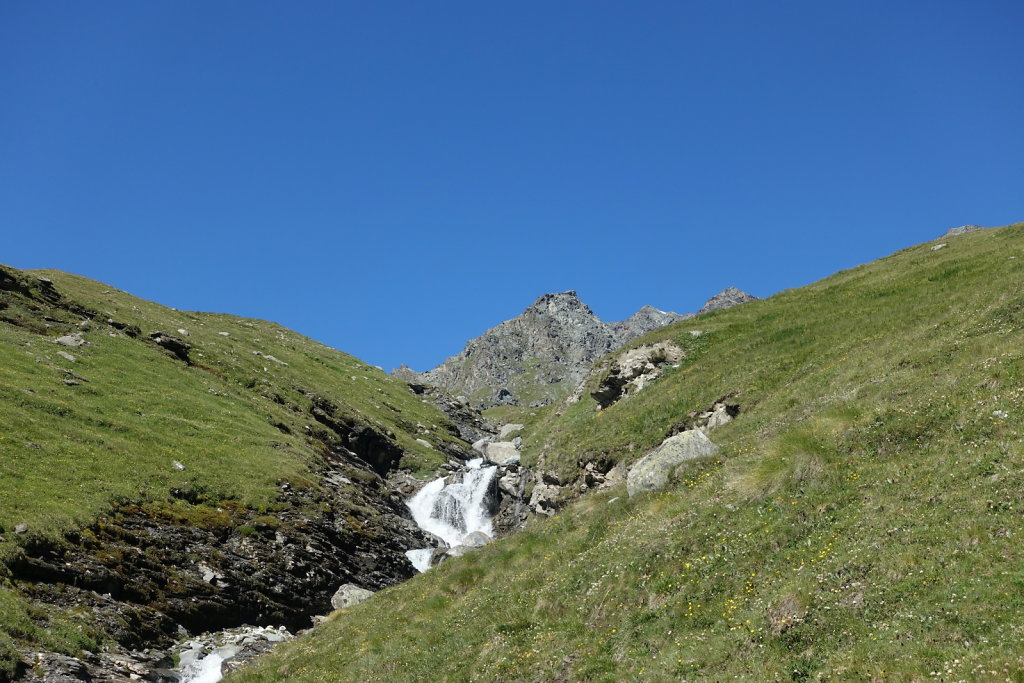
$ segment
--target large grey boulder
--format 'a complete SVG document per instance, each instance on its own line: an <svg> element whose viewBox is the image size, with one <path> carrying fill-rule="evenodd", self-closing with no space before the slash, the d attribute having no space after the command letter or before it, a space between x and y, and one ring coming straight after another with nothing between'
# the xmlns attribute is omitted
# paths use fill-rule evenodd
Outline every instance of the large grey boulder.
<svg viewBox="0 0 1024 683"><path fill-rule="evenodd" d="M487 533L480 531L474 531L463 538L461 545L467 548L478 548L488 544L493 540Z"/></svg>
<svg viewBox="0 0 1024 683"><path fill-rule="evenodd" d="M627 492L630 497L640 493L659 490L665 487L668 483L673 471L682 463L699 458L713 456L719 448L700 430L690 430L668 438L659 446L635 463L627 475Z"/></svg>
<svg viewBox="0 0 1024 683"><path fill-rule="evenodd" d="M63 346L74 347L91 346L91 344L85 340L81 334L77 333L67 335L55 338L54 342Z"/></svg>
<svg viewBox="0 0 1024 683"><path fill-rule="evenodd" d="M502 466L506 466L520 462L520 452L513 442L508 442L500 441L487 444L484 452L484 456L487 461L496 465Z"/></svg>
<svg viewBox="0 0 1024 683"><path fill-rule="evenodd" d="M363 602L373 595L373 591L362 588L354 584L343 584L335 593L331 599L331 604L333 609L341 609L353 606Z"/></svg>

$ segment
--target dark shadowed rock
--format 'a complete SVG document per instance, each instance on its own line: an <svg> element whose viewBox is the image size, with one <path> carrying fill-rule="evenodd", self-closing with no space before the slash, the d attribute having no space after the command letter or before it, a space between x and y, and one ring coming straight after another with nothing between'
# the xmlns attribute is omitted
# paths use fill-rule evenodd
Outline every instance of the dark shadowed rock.
<svg viewBox="0 0 1024 683"><path fill-rule="evenodd" d="M191 349L191 345L178 337L158 331L155 331L149 334L151 340L159 346L169 351L182 361L188 363L190 362L189 353Z"/></svg>

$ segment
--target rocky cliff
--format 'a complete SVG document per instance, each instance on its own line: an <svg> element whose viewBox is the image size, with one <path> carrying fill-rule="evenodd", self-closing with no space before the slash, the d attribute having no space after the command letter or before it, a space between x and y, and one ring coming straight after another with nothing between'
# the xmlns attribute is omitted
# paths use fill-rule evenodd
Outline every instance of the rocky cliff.
<svg viewBox="0 0 1024 683"><path fill-rule="evenodd" d="M463 351L430 371L419 374L404 366L393 371L393 375L406 381L424 383L442 388L481 409L502 405L545 405L569 393L585 376L595 361L631 340L665 325L689 318L694 315L668 312L645 306L627 320L605 323L572 291L543 295L520 315L486 331L483 335L469 341ZM746 302L755 298L731 286L709 300L700 311L702 313Z"/></svg>

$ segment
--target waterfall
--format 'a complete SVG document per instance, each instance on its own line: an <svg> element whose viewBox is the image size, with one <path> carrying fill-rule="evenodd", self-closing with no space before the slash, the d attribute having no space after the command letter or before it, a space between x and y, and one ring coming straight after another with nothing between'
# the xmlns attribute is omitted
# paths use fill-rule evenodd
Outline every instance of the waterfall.
<svg viewBox="0 0 1024 683"><path fill-rule="evenodd" d="M448 547L454 548L463 544L464 539L475 532L482 532L489 537L493 536L492 519L487 505L486 498L497 470L496 466L482 467L482 459L467 461L466 468L454 481L447 483L444 477L433 480L422 488L407 503L414 520L420 528L441 538ZM420 572L428 570L435 548L408 550L405 554Z"/></svg>

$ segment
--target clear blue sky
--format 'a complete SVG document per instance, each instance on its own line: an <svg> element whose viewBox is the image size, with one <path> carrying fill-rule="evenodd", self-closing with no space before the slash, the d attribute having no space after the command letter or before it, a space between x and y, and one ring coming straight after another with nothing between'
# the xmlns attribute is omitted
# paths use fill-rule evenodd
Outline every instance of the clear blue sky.
<svg viewBox="0 0 1024 683"><path fill-rule="evenodd" d="M86 275L167 305L271 319L388 369L404 362L423 370L460 350L466 339L521 311L543 292L573 289L605 320L622 319L644 304L686 313L727 284L764 296L879 257L967 222L994 226L1024 219L1024 3L1015 1L941 2L603 2L598 0L489 2L5 2L0 13L0 262L23 268L51 267Z"/></svg>

